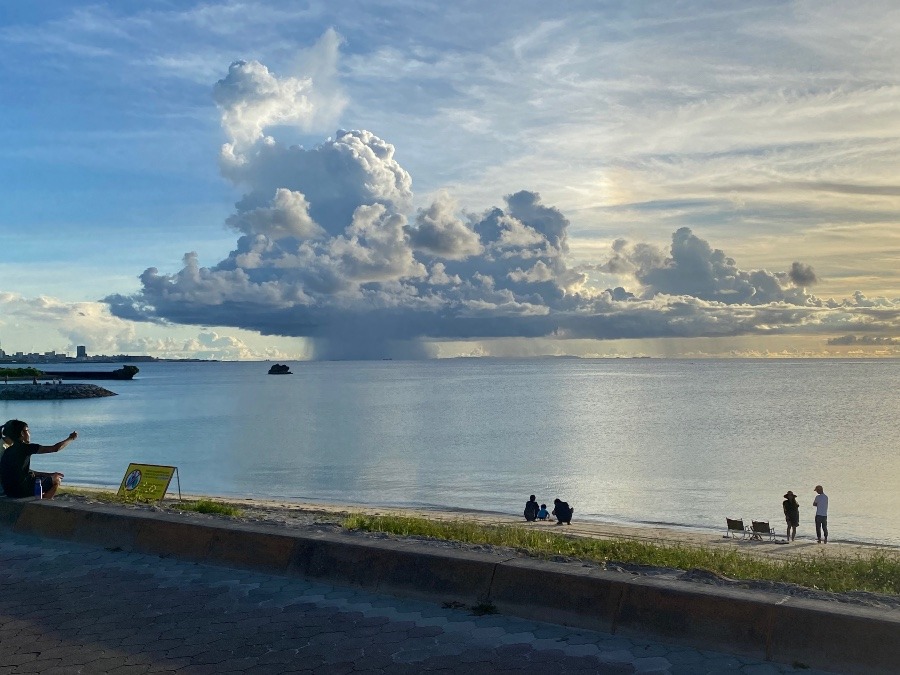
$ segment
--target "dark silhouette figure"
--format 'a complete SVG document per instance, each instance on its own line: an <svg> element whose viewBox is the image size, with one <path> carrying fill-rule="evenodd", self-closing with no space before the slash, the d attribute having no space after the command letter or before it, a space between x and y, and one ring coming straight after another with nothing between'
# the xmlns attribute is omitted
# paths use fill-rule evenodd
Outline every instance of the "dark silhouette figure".
<svg viewBox="0 0 900 675"><path fill-rule="evenodd" d="M784 496L783 509L785 516L787 527L786 537L788 541L794 541L796 534L796 529L799 525L799 505L793 492L789 490Z"/></svg>
<svg viewBox="0 0 900 675"><path fill-rule="evenodd" d="M574 511L574 507L570 507L568 503L557 498L554 501L554 509L552 513L557 519L557 525L567 524L571 525L571 519Z"/></svg>
<svg viewBox="0 0 900 675"><path fill-rule="evenodd" d="M531 495L525 505L524 514L526 521L531 522L536 520L539 508L535 495Z"/></svg>

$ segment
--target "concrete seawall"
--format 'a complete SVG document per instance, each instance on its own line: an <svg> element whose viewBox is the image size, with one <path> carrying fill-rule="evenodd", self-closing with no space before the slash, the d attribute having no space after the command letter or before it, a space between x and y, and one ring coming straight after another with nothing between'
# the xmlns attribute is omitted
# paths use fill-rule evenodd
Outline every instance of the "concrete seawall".
<svg viewBox="0 0 900 675"><path fill-rule="evenodd" d="M900 662L900 613L745 590L733 590L697 584L630 577L621 573L524 558L503 558L464 550L439 549L411 541L374 539L345 533L309 533L280 528L198 520L104 506L63 504L49 501L0 499L0 527L22 533L218 564L335 581L378 591L470 604L491 602L503 613L615 633L654 636L702 648L718 649L786 663L797 663L840 672L895 673Z"/></svg>

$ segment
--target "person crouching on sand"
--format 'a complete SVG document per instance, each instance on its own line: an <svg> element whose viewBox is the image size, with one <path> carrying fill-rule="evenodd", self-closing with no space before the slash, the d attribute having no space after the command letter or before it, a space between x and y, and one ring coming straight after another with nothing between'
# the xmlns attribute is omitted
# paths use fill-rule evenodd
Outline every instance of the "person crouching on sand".
<svg viewBox="0 0 900 675"><path fill-rule="evenodd" d="M570 507L568 503L556 498L554 501L554 509L552 513L557 519L557 525L567 524L571 525L571 520L574 508Z"/></svg>
<svg viewBox="0 0 900 675"><path fill-rule="evenodd" d="M0 434L6 447L0 459L0 482L7 496L17 498L30 496L35 493L35 482L40 480L44 498L53 498L63 477L63 473L55 472L51 473L35 472L30 469L31 455L59 452L79 435L74 431L65 439L51 446L44 446L30 442L30 431L27 424L20 420L8 420L0 429Z"/></svg>

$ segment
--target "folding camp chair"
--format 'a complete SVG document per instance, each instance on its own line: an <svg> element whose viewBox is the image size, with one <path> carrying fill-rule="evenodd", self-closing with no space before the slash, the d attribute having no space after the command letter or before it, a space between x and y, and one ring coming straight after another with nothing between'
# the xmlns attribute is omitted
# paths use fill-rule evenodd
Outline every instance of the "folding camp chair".
<svg viewBox="0 0 900 675"><path fill-rule="evenodd" d="M727 530L725 537L737 538L739 534L741 539L744 539L750 536L750 533L743 523L743 519L734 519L726 518Z"/></svg>
<svg viewBox="0 0 900 675"><path fill-rule="evenodd" d="M770 541L775 541L778 535L773 528L771 528L768 521L752 521L751 530L752 533L751 538L757 540L762 540L763 537L768 537Z"/></svg>

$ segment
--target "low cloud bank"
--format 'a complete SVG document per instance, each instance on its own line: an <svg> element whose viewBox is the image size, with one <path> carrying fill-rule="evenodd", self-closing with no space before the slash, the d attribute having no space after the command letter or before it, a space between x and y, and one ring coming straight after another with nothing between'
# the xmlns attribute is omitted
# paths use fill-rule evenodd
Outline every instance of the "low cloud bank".
<svg viewBox="0 0 900 675"><path fill-rule="evenodd" d="M835 338L828 339L826 344L836 346L873 346L877 347L886 346L900 346L900 339L893 337L868 335L858 336L850 334Z"/></svg>
<svg viewBox="0 0 900 675"><path fill-rule="evenodd" d="M321 118L321 107L336 112L343 106L321 93L312 78L279 78L259 62L236 62L213 89L228 139L219 156L222 174L245 191L226 224L239 235L233 252L213 266L202 266L196 253L185 254L181 271L165 275L153 266L142 273L139 294L105 298L113 315L130 320L238 327L264 334L313 338L318 358L373 358L428 355L427 340L511 337L595 338L600 339L733 336L753 334L816 334L897 332L900 299L855 297L840 301L819 299L807 291L818 281L813 267L794 260L785 271L748 270L685 227L676 231L668 248L620 239L613 242L605 260L575 268L567 262L569 220L530 189L505 196L497 207L476 214L456 203L451 194L440 194L430 205L413 213L412 176L396 161L394 146L367 130L343 130L312 148L284 145L266 131L289 124L309 129ZM336 50L335 36L325 46Z"/></svg>
<svg viewBox="0 0 900 675"><path fill-rule="evenodd" d="M258 351L236 336L221 335L208 329L180 338L173 337L159 338L141 335L136 324L113 315L106 303L92 302L67 302L47 296L29 298L17 293L0 291L0 330L8 326L16 326L17 342L6 341L3 346L11 354L31 351L32 339L28 338L29 326L46 335L49 326L64 340L60 345L65 353L74 354L78 345L87 345L90 355L146 354L164 358L191 358L229 360L284 358L286 353L271 347Z"/></svg>

